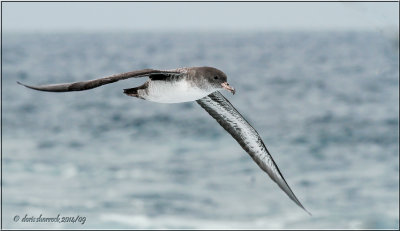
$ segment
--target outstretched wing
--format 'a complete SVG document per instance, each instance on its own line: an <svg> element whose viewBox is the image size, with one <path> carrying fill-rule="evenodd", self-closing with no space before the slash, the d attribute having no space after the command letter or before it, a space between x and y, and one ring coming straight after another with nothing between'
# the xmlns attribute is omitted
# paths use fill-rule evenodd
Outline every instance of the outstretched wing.
<svg viewBox="0 0 400 231"><path fill-rule="evenodd" d="M272 157L268 151L258 133L242 116L220 92L217 91L201 99L197 100L197 103L203 108L228 132L232 135L232 136L252 158L257 163L259 167L269 175L273 181L275 181L278 185L295 203L311 215L303 206L292 191L282 175Z"/></svg>
<svg viewBox="0 0 400 231"><path fill-rule="evenodd" d="M167 77L172 74L182 74L178 71L165 71L149 69L145 69L141 70L138 70L130 72L122 73L109 76L97 79L79 82L68 83L56 84L37 86L33 86L27 85L17 82L17 83L29 88L36 90L43 91L55 92L59 92L78 91L87 90L101 86L107 84L130 78L139 77L143 77L148 76L155 75L159 76L164 75Z"/></svg>

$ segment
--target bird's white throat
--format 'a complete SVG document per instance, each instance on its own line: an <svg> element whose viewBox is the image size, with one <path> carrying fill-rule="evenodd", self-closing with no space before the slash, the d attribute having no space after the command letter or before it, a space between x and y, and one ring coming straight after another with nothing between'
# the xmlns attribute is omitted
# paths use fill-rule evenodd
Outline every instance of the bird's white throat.
<svg viewBox="0 0 400 231"><path fill-rule="evenodd" d="M139 90L139 96L149 101L161 103L177 103L193 101L200 99L206 96L215 91L216 90L211 90L207 91L192 85L184 79L180 81L169 82L165 81L150 81L149 83L147 93L143 90Z"/></svg>

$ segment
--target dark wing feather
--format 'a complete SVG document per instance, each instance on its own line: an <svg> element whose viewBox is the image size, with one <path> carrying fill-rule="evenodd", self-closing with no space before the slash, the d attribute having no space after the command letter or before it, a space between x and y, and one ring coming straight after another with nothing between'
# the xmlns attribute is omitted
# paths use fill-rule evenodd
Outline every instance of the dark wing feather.
<svg viewBox="0 0 400 231"><path fill-rule="evenodd" d="M281 189L299 206L311 215L303 206L292 191L282 175L272 157L269 153L258 133L242 116L220 92L217 91L197 101L198 104L203 108L228 132L232 135L232 136L260 167L264 171L270 176L272 180L276 182Z"/></svg>
<svg viewBox="0 0 400 231"><path fill-rule="evenodd" d="M148 76L152 81L174 81L179 80L182 76L182 74L180 73L157 73L155 74L153 73Z"/></svg>
<svg viewBox="0 0 400 231"><path fill-rule="evenodd" d="M56 84L37 86L31 86L27 85L17 82L17 83L29 88L36 90L42 91L57 92L80 91L92 89L103 85L108 84L122 80L130 78L139 77L143 77L152 75L156 74L160 76L160 75L181 74L177 71L165 71L149 69L144 69L130 72L122 73L109 76L97 79L79 82L68 83Z"/></svg>

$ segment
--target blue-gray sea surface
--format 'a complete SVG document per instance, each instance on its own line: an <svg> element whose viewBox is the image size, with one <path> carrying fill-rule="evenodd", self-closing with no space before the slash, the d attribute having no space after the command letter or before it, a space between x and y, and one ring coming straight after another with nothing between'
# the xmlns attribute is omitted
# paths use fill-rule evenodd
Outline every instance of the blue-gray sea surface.
<svg viewBox="0 0 400 231"><path fill-rule="evenodd" d="M358 32L168 33L13 33L3 33L2 106L3 228L258 228L399 228L399 145L398 122L399 106L398 39L376 32ZM251 124L256 128L290 186L303 204L313 215L309 215L293 203L257 165L226 131L195 102L176 104L158 104L123 95L123 90L143 83L145 79L125 80L88 91L63 93L53 93L34 91L17 85L16 81L32 84L42 84L80 81L143 68L170 69L179 67L204 65L217 67L225 72L231 85L238 89L235 96L222 92ZM25 216L38 218L41 213L43 219L59 216L86 217L85 223L21 222Z"/></svg>

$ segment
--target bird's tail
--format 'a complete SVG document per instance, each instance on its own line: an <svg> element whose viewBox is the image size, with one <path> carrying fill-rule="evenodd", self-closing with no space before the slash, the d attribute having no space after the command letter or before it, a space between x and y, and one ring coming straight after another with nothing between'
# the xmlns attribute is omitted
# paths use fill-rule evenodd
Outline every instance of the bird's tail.
<svg viewBox="0 0 400 231"><path fill-rule="evenodd" d="M134 97L138 97L138 89L140 88L136 87L134 88L124 89L124 93L127 95Z"/></svg>

